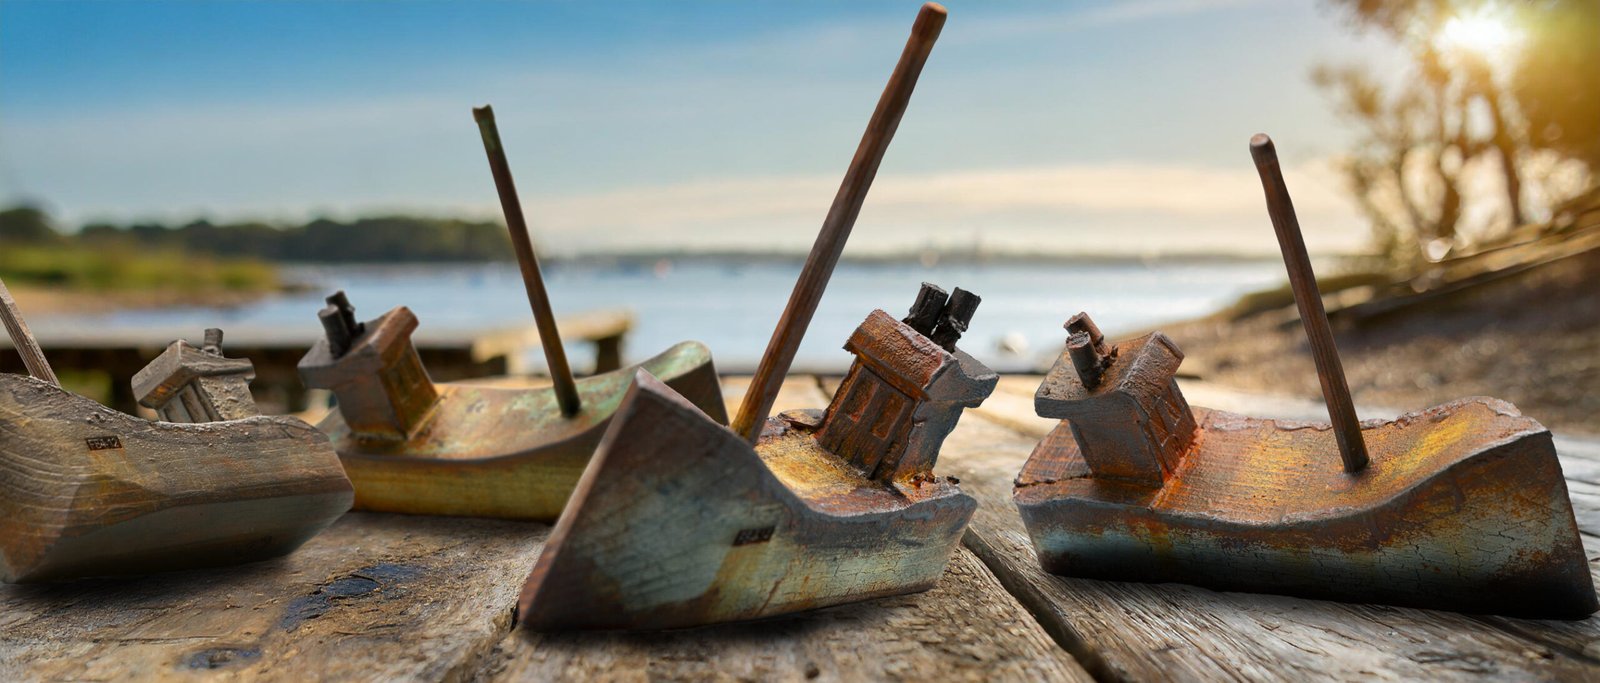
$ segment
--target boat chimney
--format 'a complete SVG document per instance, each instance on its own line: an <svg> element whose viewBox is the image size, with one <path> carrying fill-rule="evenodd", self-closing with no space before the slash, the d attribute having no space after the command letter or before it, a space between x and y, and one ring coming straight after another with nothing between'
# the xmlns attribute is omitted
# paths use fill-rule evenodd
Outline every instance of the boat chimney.
<svg viewBox="0 0 1600 683"><path fill-rule="evenodd" d="M406 307L397 307L375 320L364 323L356 321L353 308L342 290L327 298L328 306L318 314L328 335L316 343L299 362L297 369L306 387L331 390L336 397L340 414L354 435L362 439L405 440L421 426L438 397L438 392L421 361L411 336L418 325L417 317Z"/></svg>
<svg viewBox="0 0 1600 683"><path fill-rule="evenodd" d="M920 287L919 293L908 315L902 322L906 324L924 336L931 335L938 324L940 316L950 296L943 289L931 283L923 282Z"/></svg>
<svg viewBox="0 0 1600 683"><path fill-rule="evenodd" d="M1115 349L1106 345L1102 333L1085 312L1081 312L1068 320L1064 327L1070 333L1065 347L1083 385L1091 389L1099 385L1102 375L1115 356Z"/></svg>
<svg viewBox="0 0 1600 683"><path fill-rule="evenodd" d="M206 329L202 347L197 348L182 340L173 341L164 352L132 378L132 386L139 403L156 411L161 420L176 423L201 423L240 419L260 415L249 389L249 383L255 376L252 362L247 359L232 359L222 356L222 329Z"/></svg>
<svg viewBox="0 0 1600 683"><path fill-rule="evenodd" d="M981 300L978 296L957 287L951 294L947 303L941 313L938 325L931 334L925 335L947 351L954 351L956 343L965 332Z"/></svg>

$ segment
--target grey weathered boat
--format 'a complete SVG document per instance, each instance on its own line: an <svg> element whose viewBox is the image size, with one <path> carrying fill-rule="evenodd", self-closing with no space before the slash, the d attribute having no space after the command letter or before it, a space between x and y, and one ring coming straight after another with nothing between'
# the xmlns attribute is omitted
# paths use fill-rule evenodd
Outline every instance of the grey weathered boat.
<svg viewBox="0 0 1600 683"><path fill-rule="evenodd" d="M0 554L0 578L12 583L231 565L279 556L293 551L348 510L354 494L329 441L318 430L291 416L257 416L246 385L252 374L249 361L223 358L212 343L199 350L179 340L134 382L137 391L169 421L151 421L118 412L61 388L0 284L0 310L34 376L0 374Z"/></svg>
<svg viewBox="0 0 1600 683"><path fill-rule="evenodd" d="M800 410L769 419L774 400L944 20L944 9L929 2L922 9L731 428L725 427L648 373L640 371L525 585L519 604L520 623L537 630L670 628L755 618L926 589L939 578L975 508L975 501L932 471L942 442L965 408L979 405L997 383L995 374L954 346L979 303L975 295L925 285L906 321L875 310L845 344L857 359L826 413Z"/></svg>

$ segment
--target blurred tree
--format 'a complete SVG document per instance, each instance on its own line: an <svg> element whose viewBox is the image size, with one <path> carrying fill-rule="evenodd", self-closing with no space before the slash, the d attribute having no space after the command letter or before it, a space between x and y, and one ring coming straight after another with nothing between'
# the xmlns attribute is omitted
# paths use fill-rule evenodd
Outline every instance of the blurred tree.
<svg viewBox="0 0 1600 683"><path fill-rule="evenodd" d="M1540 37L1537 49L1524 50L1516 66L1511 89L1527 120L1533 144L1583 161L1591 171L1600 171L1600 3L1593 0L1548 1L1531 3L1541 11L1528 13L1529 32Z"/></svg>
<svg viewBox="0 0 1600 683"><path fill-rule="evenodd" d="M1355 197L1373 226L1377 247L1398 265L1415 267L1426 260L1441 258L1462 241L1465 171L1480 160L1494 165L1503 183L1503 228L1523 224L1530 216L1524 201L1530 194L1560 200L1545 186L1532 193L1524 186L1544 180L1528 171L1534 149L1544 149L1594 165L1594 153L1600 146L1600 83L1600 3L1595 0L1537 0L1512 4L1490 0L1324 0L1347 14L1357 27L1389 37L1410 57L1413 76L1386 87L1392 76L1350 66L1319 66L1312 80L1335 97L1341 112L1360 127L1362 136L1343 164ZM1517 36L1513 25L1526 29Z"/></svg>
<svg viewBox="0 0 1600 683"><path fill-rule="evenodd" d="M36 207L23 205L0 210L0 242L13 243L31 243L52 242L58 240L60 236L53 226L51 219L44 211Z"/></svg>
<svg viewBox="0 0 1600 683"><path fill-rule="evenodd" d="M321 217L299 226L278 226L257 222L218 225L202 218L176 227L155 223L136 223L125 227L103 222L85 224L75 235L60 235L47 214L31 206L18 206L0 210L0 243L54 243L65 246L79 244L104 249L132 249L151 255L158 252L200 254L271 261L378 263L409 262L481 262L511 259L507 230L499 223L412 216L383 216L358 219L347 223Z"/></svg>

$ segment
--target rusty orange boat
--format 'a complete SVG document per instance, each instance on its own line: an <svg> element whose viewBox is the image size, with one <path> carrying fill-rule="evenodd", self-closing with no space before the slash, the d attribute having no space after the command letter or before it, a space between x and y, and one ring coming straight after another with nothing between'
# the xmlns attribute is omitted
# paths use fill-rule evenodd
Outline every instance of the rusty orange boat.
<svg viewBox="0 0 1600 683"><path fill-rule="evenodd" d="M1068 322L1068 343L1036 394L1036 411L1063 422L1037 446L1016 480L1014 497L1044 568L1051 573L1112 580L1189 583L1220 589L1544 618L1582 618L1600 609L1551 433L1507 402L1485 397L1467 398L1390 420L1358 422L1271 141L1260 135L1251 143L1333 420L1330 424L1261 419L1188 406L1174 378L1184 353L1160 332L1112 345L1082 313Z"/></svg>

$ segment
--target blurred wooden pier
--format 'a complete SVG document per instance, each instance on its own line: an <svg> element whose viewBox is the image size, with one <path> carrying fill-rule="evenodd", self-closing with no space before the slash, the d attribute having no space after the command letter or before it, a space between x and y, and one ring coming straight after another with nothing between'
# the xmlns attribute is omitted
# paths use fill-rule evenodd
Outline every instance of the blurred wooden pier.
<svg viewBox="0 0 1600 683"><path fill-rule="evenodd" d="M1038 377L1006 376L985 404L964 417L945 443L938 467L979 500L980 508L939 584L933 590L755 622L657 633L531 633L511 629L518 590L549 535L549 524L352 512L289 557L250 565L124 580L93 580L50 586L0 586L0 680L327 680L382 681L712 680L847 681L907 680L1090 681L1600 680L1600 616L1578 621L1542 621L1217 591L1177 584L1142 584L1057 577L1041 571L1011 499L1012 480L1038 439L1056 424L1032 412ZM1556 436L1557 446L1592 566L1600 567L1600 439ZM1286 419L1327 419L1322 403L1254 394L1183 379L1184 392L1195 404ZM774 410L825 407L838 380L791 374ZM731 410L741 401L748 378L724 378L724 397ZM1380 407L1362 406L1363 415L1394 415Z"/></svg>
<svg viewBox="0 0 1600 683"><path fill-rule="evenodd" d="M138 408L130 383L132 376L176 339L200 340L204 329L167 326L101 328L58 325L47 316L41 316L31 325L50 363L60 373L105 373L111 379L106 404L123 412L136 412ZM424 324L413 335L418 351L431 376L439 382L479 377L528 374L528 352L540 346L539 335L533 325L471 328L447 328ZM300 358L321 336L323 330L312 317L303 326L228 326L224 320L215 325L224 328L226 356L252 360L257 377L251 389L266 411L301 412L308 407L307 394L295 370ZM559 334L569 344L587 343L594 347L594 361L589 372L598 373L618 369L622 366L624 338L633 326L632 314L625 310L597 310L558 319ZM0 372L24 373L22 361L8 339L0 335Z"/></svg>

